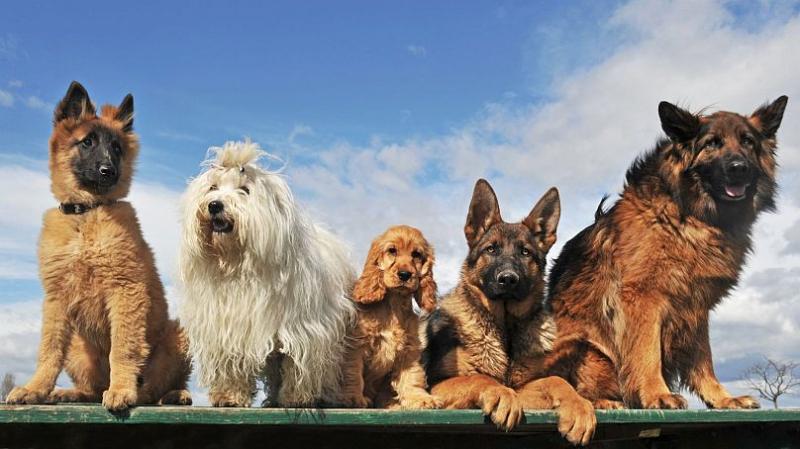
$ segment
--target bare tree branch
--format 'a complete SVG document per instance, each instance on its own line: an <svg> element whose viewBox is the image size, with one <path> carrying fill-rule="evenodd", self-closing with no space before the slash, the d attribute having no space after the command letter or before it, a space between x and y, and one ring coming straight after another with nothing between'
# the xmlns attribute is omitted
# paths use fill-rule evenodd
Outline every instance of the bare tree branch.
<svg viewBox="0 0 800 449"><path fill-rule="evenodd" d="M791 361L787 362L766 358L765 357L764 362L755 364L743 372L742 378L746 381L748 388L758 393L759 397L771 401L776 409L778 407L778 400L782 395L789 394L793 394L800 386L800 376L797 371L800 364Z"/></svg>

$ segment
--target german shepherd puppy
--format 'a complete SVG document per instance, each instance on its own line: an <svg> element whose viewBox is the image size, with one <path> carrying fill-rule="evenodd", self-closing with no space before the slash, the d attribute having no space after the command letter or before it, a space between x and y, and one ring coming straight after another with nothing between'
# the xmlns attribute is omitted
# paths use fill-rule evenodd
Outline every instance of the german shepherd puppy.
<svg viewBox="0 0 800 449"><path fill-rule="evenodd" d="M133 98L129 93L117 108L106 104L98 116L83 86L74 81L56 108L50 146L51 189L60 206L46 211L39 244L40 274L44 289L43 322L37 369L26 386L13 389L6 402L17 404L32 404L50 402L101 402L108 410L121 410L133 405L157 403L190 404L191 400L186 384L190 371L190 361L186 354L188 344L176 322L168 320L167 305L151 251L143 238L135 211L129 202L119 201L128 194L138 149L138 140L133 131ZM61 369L67 369L75 388L53 390Z"/></svg>
<svg viewBox="0 0 800 449"><path fill-rule="evenodd" d="M566 381L558 377L545 377L544 361L555 335L555 326L549 311L543 307L546 254L556 239L556 229L560 215L559 193L555 188L550 189L538 202L527 217L520 223L503 222L495 194L488 182L481 179L476 183L464 230L469 248L457 287L442 300L439 308L430 315L422 335L425 348L423 358L433 395L447 408L481 408L500 428L511 429L523 419L523 408L556 409L559 413L559 430L572 444L587 444L595 430L596 420L591 403L580 397Z"/></svg>
<svg viewBox="0 0 800 449"><path fill-rule="evenodd" d="M710 115L693 114L666 102L659 103L661 125L669 138L659 141L655 149L638 158L628 170L621 198L606 212L599 207L594 222L566 244L550 273L549 302L555 313L559 334L548 362L550 373L568 378L581 395L593 401L598 408L617 408L623 405L638 408L677 409L687 407L686 399L672 392L682 386L697 394L711 408L756 408L760 405L750 396L732 397L718 381L713 368L708 325L709 313L735 286L751 245L751 228L760 212L775 210L776 136L788 98L783 96L772 103L759 108L749 117L730 112L717 112Z"/></svg>

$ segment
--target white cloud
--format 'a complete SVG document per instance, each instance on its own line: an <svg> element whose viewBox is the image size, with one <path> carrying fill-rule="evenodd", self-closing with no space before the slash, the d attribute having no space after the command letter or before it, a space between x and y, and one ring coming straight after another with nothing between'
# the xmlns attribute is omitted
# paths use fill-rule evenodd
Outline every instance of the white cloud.
<svg viewBox="0 0 800 449"><path fill-rule="evenodd" d="M36 96L30 96L25 99L25 105L30 108L44 111L48 113L52 112L56 106L54 104L46 102L40 98Z"/></svg>
<svg viewBox="0 0 800 449"><path fill-rule="evenodd" d="M293 144L295 143L295 139L299 137L304 136L313 135L314 133L313 129L310 126L302 124L295 124L293 128L289 134L287 139L288 143Z"/></svg>
<svg viewBox="0 0 800 449"><path fill-rule="evenodd" d="M420 45L409 44L408 46L407 44L406 50L412 55L416 57L423 57L427 56L427 50L424 46Z"/></svg>
<svg viewBox="0 0 800 449"><path fill-rule="evenodd" d="M12 80L8 81L8 86L12 88L19 88L23 86L23 82L19 80Z"/></svg>
<svg viewBox="0 0 800 449"><path fill-rule="evenodd" d="M0 106L6 107L10 107L13 106L14 102L14 96L9 92L2 90L0 90Z"/></svg>

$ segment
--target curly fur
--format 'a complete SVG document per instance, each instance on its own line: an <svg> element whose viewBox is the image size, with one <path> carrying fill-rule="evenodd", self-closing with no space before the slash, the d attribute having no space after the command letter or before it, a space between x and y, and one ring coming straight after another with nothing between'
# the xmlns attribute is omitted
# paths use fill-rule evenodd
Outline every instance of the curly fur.
<svg viewBox="0 0 800 449"><path fill-rule="evenodd" d="M250 406L257 376L264 374L270 405L305 406L325 401L338 387L344 336L354 314L354 307L346 296L354 277L345 248L336 237L311 221L296 203L283 176L259 167L256 160L265 155L255 142L226 142L223 147L210 149L214 157L203 164L208 168L190 183L183 200L183 231L179 265L185 298L181 308L182 321L190 337L190 351L195 357L200 382L211 389L212 405ZM214 232L208 205L213 201L224 203L224 219L233 225L229 233Z"/></svg>
<svg viewBox="0 0 800 449"><path fill-rule="evenodd" d="M420 363L421 347L419 336L419 319L412 308L412 296L421 308L430 313L436 306L436 284L433 277L434 251L418 229L407 226L394 226L373 241L361 276L355 286L353 299L363 305L359 309L358 322L352 334L344 366L344 382L340 404L351 407L396 407L409 409L438 408L441 404L426 391L427 383L424 371Z"/></svg>

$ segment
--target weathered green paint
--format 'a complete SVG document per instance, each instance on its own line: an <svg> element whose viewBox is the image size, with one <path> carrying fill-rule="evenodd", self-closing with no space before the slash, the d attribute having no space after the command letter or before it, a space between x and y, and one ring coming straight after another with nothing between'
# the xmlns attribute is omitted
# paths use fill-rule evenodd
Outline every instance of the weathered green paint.
<svg viewBox="0 0 800 449"><path fill-rule="evenodd" d="M318 410L242 408L231 409L202 407L137 407L122 415L111 414L99 405L74 405L24 406L0 406L0 423L55 424L76 423L89 424L204 424L241 425L287 425L342 426L405 426L428 425L444 426L483 425L487 422L479 410L427 410L415 411L328 409ZM597 416L599 424L668 424L800 422L800 409L765 410L683 410L679 411L629 410L598 411ZM548 425L557 423L557 414L549 411L526 411L526 424Z"/></svg>

